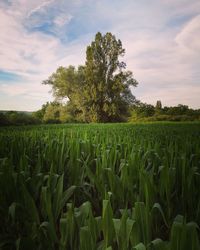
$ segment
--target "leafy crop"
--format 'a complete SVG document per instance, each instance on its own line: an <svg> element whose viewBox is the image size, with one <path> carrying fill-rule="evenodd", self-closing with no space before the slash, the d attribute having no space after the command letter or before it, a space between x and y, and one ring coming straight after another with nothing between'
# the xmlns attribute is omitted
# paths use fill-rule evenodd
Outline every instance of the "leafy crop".
<svg viewBox="0 0 200 250"><path fill-rule="evenodd" d="M1 128L0 135L0 250L24 249L95 250L109 250L113 249L126 250L200 250L200 244L199 240L200 212L200 128L199 123L160 123L156 124L122 124L60 125Z"/></svg>

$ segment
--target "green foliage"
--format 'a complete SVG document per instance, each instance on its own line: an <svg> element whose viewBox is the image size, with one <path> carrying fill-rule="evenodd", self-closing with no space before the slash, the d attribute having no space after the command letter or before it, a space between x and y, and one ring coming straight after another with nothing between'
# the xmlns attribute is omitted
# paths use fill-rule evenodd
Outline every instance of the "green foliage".
<svg viewBox="0 0 200 250"><path fill-rule="evenodd" d="M60 119L59 120L60 116L60 111L61 105L59 103L53 102L48 105L46 109L43 117L43 121L47 123L59 123Z"/></svg>
<svg viewBox="0 0 200 250"><path fill-rule="evenodd" d="M119 62L119 57L124 55L125 51L122 47L121 41L116 39L111 33L107 33L103 37L101 33L97 33L95 37L95 41L92 42L90 46L87 47L86 56L85 77L86 85L84 89L84 93L85 101L84 105L87 110L88 116L89 121L98 122L117 121L121 121L121 114L127 115L128 107L133 104L135 100L133 95L132 95L129 86L136 86L137 82L132 78L132 73L128 71L124 71L126 66L124 62Z"/></svg>
<svg viewBox="0 0 200 250"><path fill-rule="evenodd" d="M192 109L185 105L179 104L178 106L170 107L166 107L162 108L162 104L161 101L157 101L155 108L153 105L139 102L132 106L131 111L131 117L130 115L129 120L130 122L141 121L191 121L200 120L200 110L196 110Z"/></svg>
<svg viewBox="0 0 200 250"><path fill-rule="evenodd" d="M156 108L157 110L161 110L162 108L162 104L160 100L159 99L156 103Z"/></svg>
<svg viewBox="0 0 200 250"><path fill-rule="evenodd" d="M41 121L39 122L46 123L66 123L73 122L75 121L73 116L72 114L72 110L70 110L70 106L65 104L59 103L61 102L57 102L53 101L55 102L47 102L47 103L43 105L41 109L35 112L34 112L32 116Z"/></svg>
<svg viewBox="0 0 200 250"><path fill-rule="evenodd" d="M158 123L156 124L78 124L17 127L5 127L0 129L0 249L4 250L21 249L80 250L95 249L99 250L110 249L129 250L136 249L159 250L183 250L188 249L199 250L200 200L199 186L200 182L200 132L199 123Z"/></svg>
<svg viewBox="0 0 200 250"><path fill-rule="evenodd" d="M37 124L41 123L40 119L39 119L31 114L26 112L8 111L3 111L5 112L0 112L0 126L15 125L24 125Z"/></svg>
<svg viewBox="0 0 200 250"><path fill-rule="evenodd" d="M153 117L155 113L155 107L153 105L139 102L139 103L136 104L132 110L132 118L138 119L137 118Z"/></svg>
<svg viewBox="0 0 200 250"><path fill-rule="evenodd" d="M9 121L7 116L6 115L6 114L0 112L0 126L4 126L9 125Z"/></svg>
<svg viewBox="0 0 200 250"><path fill-rule="evenodd" d="M76 69L73 65L66 68L60 67L46 80L42 83L51 85L55 97L59 99L66 98L68 99L68 104L71 111L70 115L77 121L88 122L98 122L121 121L125 120L128 114L129 107L135 102L135 97L131 94L130 86L136 86L137 83L130 71L125 71L126 65L124 62L119 61L119 57L124 55L125 51L122 47L121 41L116 39L111 33L107 33L103 36L100 32L96 34L95 39L87 48L86 53L86 62L84 66L80 66Z"/></svg>

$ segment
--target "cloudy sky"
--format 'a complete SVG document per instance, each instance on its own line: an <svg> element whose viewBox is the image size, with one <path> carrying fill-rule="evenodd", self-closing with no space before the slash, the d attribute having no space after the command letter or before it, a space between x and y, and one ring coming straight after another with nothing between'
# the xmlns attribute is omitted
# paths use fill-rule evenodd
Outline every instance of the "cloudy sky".
<svg viewBox="0 0 200 250"><path fill-rule="evenodd" d="M133 91L137 98L144 102L155 104L156 100L161 100L164 105L186 104L194 108L200 108L200 0L70 0L0 0L0 110L25 110L30 111L39 109L42 104L52 99L49 87L40 83L60 66L85 64L85 48L91 42L98 31L105 33L109 31L116 35L121 40L126 51L126 55L123 59L127 64L127 68L132 71L139 84Z"/></svg>

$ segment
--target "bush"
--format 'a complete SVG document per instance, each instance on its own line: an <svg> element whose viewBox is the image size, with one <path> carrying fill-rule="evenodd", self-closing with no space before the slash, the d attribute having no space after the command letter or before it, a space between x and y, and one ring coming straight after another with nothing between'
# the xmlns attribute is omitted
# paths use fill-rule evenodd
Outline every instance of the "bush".
<svg viewBox="0 0 200 250"><path fill-rule="evenodd" d="M0 126L4 126L9 125L9 121L7 117L4 113L0 113Z"/></svg>
<svg viewBox="0 0 200 250"><path fill-rule="evenodd" d="M1 126L14 125L25 125L38 124L42 122L37 118L31 115L32 114L27 114L22 112L12 111L7 111L9 112L1 113L0 114L0 124Z"/></svg>

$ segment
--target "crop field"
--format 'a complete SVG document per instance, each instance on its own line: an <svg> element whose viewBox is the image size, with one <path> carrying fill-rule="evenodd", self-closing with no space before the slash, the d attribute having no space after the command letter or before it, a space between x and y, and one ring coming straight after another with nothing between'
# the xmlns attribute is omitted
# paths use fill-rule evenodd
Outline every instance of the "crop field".
<svg viewBox="0 0 200 250"><path fill-rule="evenodd" d="M154 123L148 124L87 124L49 125L0 128L0 249L5 250L37 250L97 250L189 250L200 250L200 123Z"/></svg>

